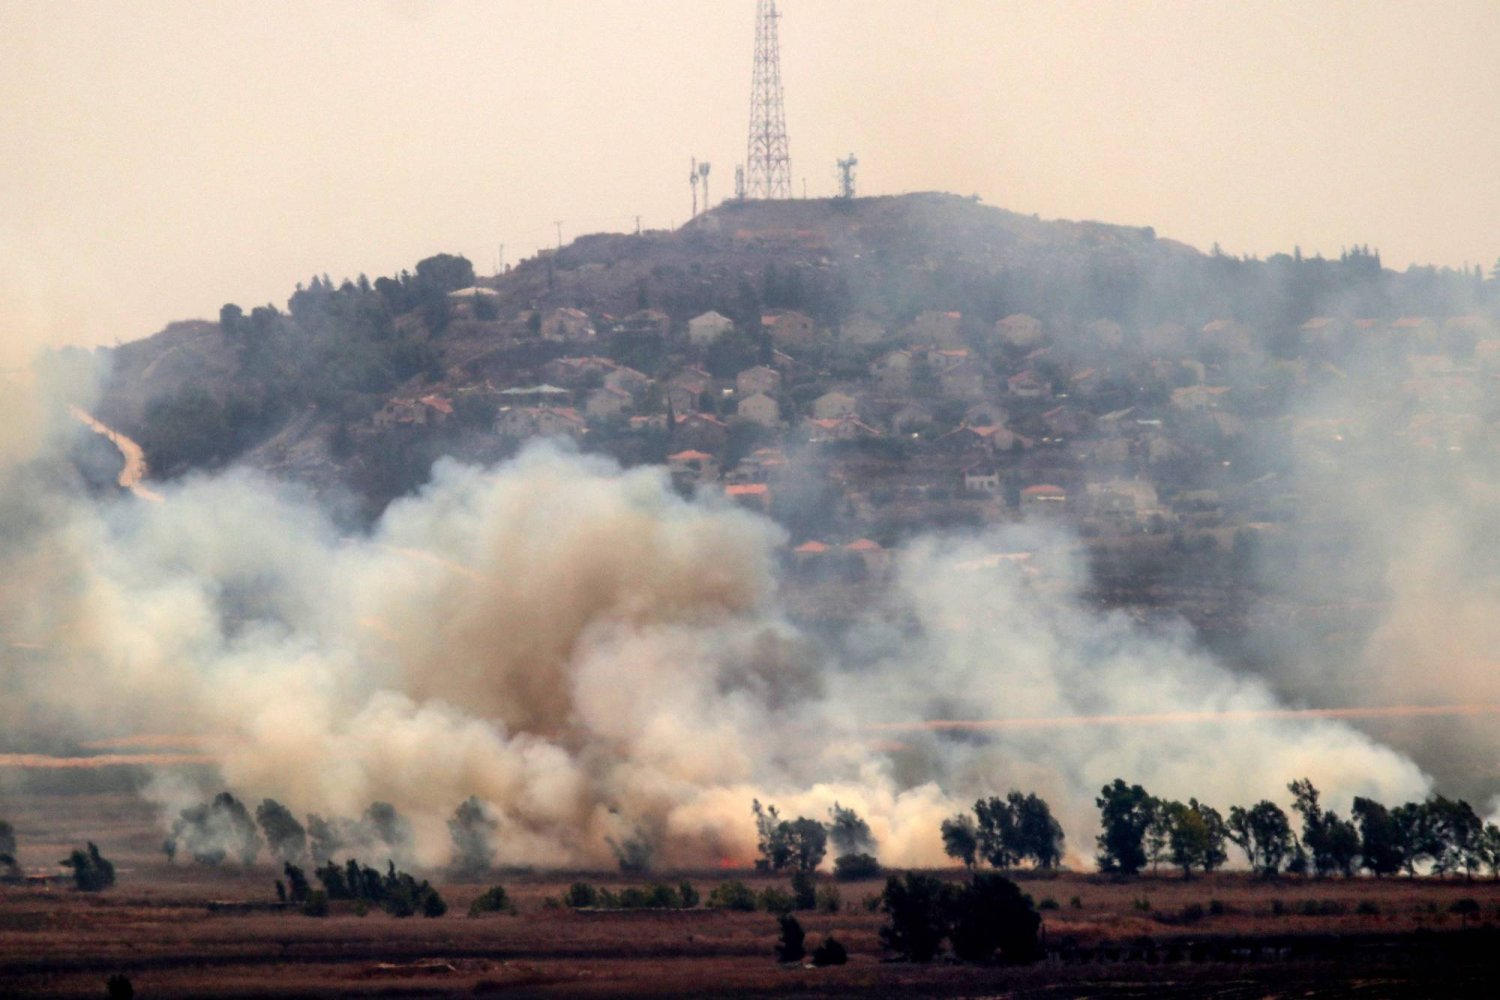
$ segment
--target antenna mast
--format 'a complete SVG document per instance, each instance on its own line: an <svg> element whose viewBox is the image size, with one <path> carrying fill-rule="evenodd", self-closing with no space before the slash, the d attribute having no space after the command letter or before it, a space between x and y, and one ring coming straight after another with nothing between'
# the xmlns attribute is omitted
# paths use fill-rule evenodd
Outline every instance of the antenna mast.
<svg viewBox="0 0 1500 1000"><path fill-rule="evenodd" d="M849 200L854 197L855 185L854 169L859 162L852 152L847 159L836 160L840 176L840 199Z"/></svg>
<svg viewBox="0 0 1500 1000"><path fill-rule="evenodd" d="M788 141L779 65L778 18L775 0L757 0L756 36L749 129L747 145L746 194L751 199L790 199L792 195Z"/></svg>
<svg viewBox="0 0 1500 1000"><path fill-rule="evenodd" d="M695 218L698 213L697 206L697 198L699 178L698 164L695 158L692 158L690 168L690 183L692 190L692 210L689 218Z"/></svg>

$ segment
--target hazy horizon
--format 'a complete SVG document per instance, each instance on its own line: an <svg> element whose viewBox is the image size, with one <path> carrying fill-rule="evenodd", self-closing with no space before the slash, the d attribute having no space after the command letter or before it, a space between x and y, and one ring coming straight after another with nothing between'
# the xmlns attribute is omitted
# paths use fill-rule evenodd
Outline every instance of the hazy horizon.
<svg viewBox="0 0 1500 1000"><path fill-rule="evenodd" d="M391 274L436 251L466 254L482 275L542 247L589 232L677 226L689 217L688 159L710 160L713 200L731 193L748 111L754 2L695 4L671 0L595 0L587 3L33 4L3 0L8 30L0 40L0 113L17 154L0 161L0 327L8 343L104 343L147 336L172 320L214 316L222 302L283 304L295 284L313 275ZM920 5L783 0L780 44L795 188L817 198L834 192L836 158L855 152L861 196L944 189L1022 213L1154 227L1160 235L1237 255L1291 251L1334 256L1347 244L1379 247L1387 265L1491 266L1497 258L1500 73L1491 55L1500 35L1500 7L1480 2L1201 5L1173 2L1128 4L939 2Z"/></svg>

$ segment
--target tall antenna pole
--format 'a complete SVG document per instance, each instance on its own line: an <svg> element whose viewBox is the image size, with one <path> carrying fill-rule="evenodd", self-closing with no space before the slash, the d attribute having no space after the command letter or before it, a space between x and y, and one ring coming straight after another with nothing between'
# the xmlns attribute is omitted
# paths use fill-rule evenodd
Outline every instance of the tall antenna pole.
<svg viewBox="0 0 1500 1000"><path fill-rule="evenodd" d="M792 195L788 141L779 64L778 18L775 0L757 0L757 24L747 151L747 197L754 199L790 199Z"/></svg>
<svg viewBox="0 0 1500 1000"><path fill-rule="evenodd" d="M698 213L697 206L697 197L699 178L699 173L696 159L692 158L690 162L690 183L692 190L692 208L690 219L695 218Z"/></svg>

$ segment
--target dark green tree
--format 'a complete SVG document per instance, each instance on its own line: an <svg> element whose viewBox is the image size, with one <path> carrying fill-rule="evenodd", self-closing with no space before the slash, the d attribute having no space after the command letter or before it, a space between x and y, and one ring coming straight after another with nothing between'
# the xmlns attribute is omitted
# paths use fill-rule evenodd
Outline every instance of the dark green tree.
<svg viewBox="0 0 1500 1000"><path fill-rule="evenodd" d="M1353 816L1358 827L1360 863L1378 878L1399 873L1405 866L1405 847L1401 829L1389 810L1383 804L1371 799L1357 796L1353 803Z"/></svg>
<svg viewBox="0 0 1500 1000"><path fill-rule="evenodd" d="M1140 785L1128 785L1118 777L1112 784L1103 787L1095 803L1101 812L1102 831L1097 840L1098 851L1097 862L1101 871L1132 875L1139 872L1147 861L1143 843L1145 834L1154 814L1153 800Z"/></svg>
<svg viewBox="0 0 1500 1000"><path fill-rule="evenodd" d="M952 896L950 904L949 935L955 955L962 960L980 962L991 960L998 951L1006 964L1028 964L1040 957L1039 936L1041 921L1031 899L1011 880L995 873L978 873L969 884Z"/></svg>
<svg viewBox="0 0 1500 1000"><path fill-rule="evenodd" d="M967 868L972 869L976 863L978 848L978 837L975 819L967 813L961 813L943 821L941 825L941 833L945 852L948 856L961 861Z"/></svg>
<svg viewBox="0 0 1500 1000"><path fill-rule="evenodd" d="M1228 829L1228 838L1244 850L1251 867L1263 876L1270 877L1278 873L1286 860L1294 854L1296 845L1287 816L1281 808L1268 800L1263 800L1248 811L1238 806L1231 807Z"/></svg>
<svg viewBox="0 0 1500 1000"><path fill-rule="evenodd" d="M919 962L932 961L949 931L950 899L953 890L949 885L931 876L908 872L904 878L889 877L881 899L881 908L888 920L880 929L879 934L882 946L904 959Z"/></svg>

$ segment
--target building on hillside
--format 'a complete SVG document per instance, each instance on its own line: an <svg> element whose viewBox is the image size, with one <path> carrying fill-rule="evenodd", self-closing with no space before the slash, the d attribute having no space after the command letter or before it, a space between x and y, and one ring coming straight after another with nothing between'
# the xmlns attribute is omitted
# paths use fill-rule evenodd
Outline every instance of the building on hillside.
<svg viewBox="0 0 1500 1000"><path fill-rule="evenodd" d="M965 492L979 494L998 494L1001 489L1001 478L1000 473L994 465L989 463L977 463L965 469L963 475L963 487Z"/></svg>
<svg viewBox="0 0 1500 1000"><path fill-rule="evenodd" d="M571 389L584 385L595 379L602 379L617 367L616 363L610 359L596 356L577 356L554 359L542 366L541 373L552 382Z"/></svg>
<svg viewBox="0 0 1500 1000"><path fill-rule="evenodd" d="M666 393L674 410L680 413L695 411L701 409L701 397L713 387L713 377L702 369L694 366L690 366L679 370L666 380Z"/></svg>
<svg viewBox="0 0 1500 1000"><path fill-rule="evenodd" d="M417 399L390 399L372 417L373 426L382 429L387 429L398 426L440 426L453 414L452 402L448 398L436 395L430 395Z"/></svg>
<svg viewBox="0 0 1500 1000"><path fill-rule="evenodd" d="M540 336L547 341L575 343L595 340L596 333L594 325L586 313L578 309L570 307L563 307L552 310L543 317L540 327Z"/></svg>
<svg viewBox="0 0 1500 1000"><path fill-rule="evenodd" d="M695 485L701 482L716 480L719 476L719 468L717 460L713 454L694 449L686 449L668 456L668 470L677 485Z"/></svg>
<svg viewBox="0 0 1500 1000"><path fill-rule="evenodd" d="M617 365L603 377L603 383L605 387L619 390L627 393L637 400L648 390L653 381L647 375L627 366Z"/></svg>
<svg viewBox="0 0 1500 1000"><path fill-rule="evenodd" d="M1033 371L1029 369L1008 377L1006 384L1008 392L1013 396L1020 399L1037 399L1050 398L1052 394L1050 384L1039 376Z"/></svg>
<svg viewBox="0 0 1500 1000"><path fill-rule="evenodd" d="M734 321L715 311L709 311L689 319L687 326L688 342L695 347L706 347L721 335L734 329Z"/></svg>
<svg viewBox="0 0 1500 1000"><path fill-rule="evenodd" d="M815 334L815 325L812 318L803 313L792 310L772 310L763 314L761 318L762 329L769 334L776 346L806 346L813 342Z"/></svg>
<svg viewBox="0 0 1500 1000"><path fill-rule="evenodd" d="M725 487L725 496L732 502L764 514L769 514L771 502L769 486L763 482L730 484Z"/></svg>
<svg viewBox="0 0 1500 1000"><path fill-rule="evenodd" d="M860 538L843 546L844 553L858 558L863 563L867 574L874 575L885 571L890 565L890 552L869 538Z"/></svg>
<svg viewBox="0 0 1500 1000"><path fill-rule="evenodd" d="M879 438L883 436L879 430L859 420L857 416L850 414L835 418L812 418L804 421L803 428L810 444L838 441L871 440Z"/></svg>
<svg viewBox="0 0 1500 1000"><path fill-rule="evenodd" d="M572 401L574 395L571 391L546 383L528 386L521 386L505 389L498 393L504 406L560 406Z"/></svg>
<svg viewBox="0 0 1500 1000"><path fill-rule="evenodd" d="M902 349L886 352L870 364L869 371L876 384L884 391L894 393L908 392L911 384L913 357L910 351Z"/></svg>
<svg viewBox="0 0 1500 1000"><path fill-rule="evenodd" d="M1101 318L1087 323L1084 328L1084 334L1096 346L1107 351L1119 351L1125 346L1125 331L1120 324L1111 320Z"/></svg>
<svg viewBox="0 0 1500 1000"><path fill-rule="evenodd" d="M1011 347L1024 350L1032 349L1041 345L1044 339L1043 326L1039 319L1025 314L1017 313L1005 317L995 323L994 330L995 336L1003 343Z"/></svg>
<svg viewBox="0 0 1500 1000"><path fill-rule="evenodd" d="M928 310L917 315L904 331L904 340L909 343L933 343L945 347L963 347L962 329L962 313L955 311Z"/></svg>
<svg viewBox="0 0 1500 1000"><path fill-rule="evenodd" d="M531 406L501 407L496 419L496 431L500 436L512 439L561 436L580 437L586 433L586 421L572 407Z"/></svg>
<svg viewBox="0 0 1500 1000"><path fill-rule="evenodd" d="M675 440L686 447L707 451L717 451L722 449L728 440L729 427L725 422L714 416L704 413L690 412L676 415Z"/></svg>
<svg viewBox="0 0 1500 1000"><path fill-rule="evenodd" d="M982 398L985 394L988 372L984 365L972 359L964 358L945 367L937 372L936 376L943 395L962 400Z"/></svg>
<svg viewBox="0 0 1500 1000"><path fill-rule="evenodd" d="M812 404L812 416L816 419L834 419L856 415L858 411L858 401L856 397L848 393L837 390L832 390L816 398Z"/></svg>
<svg viewBox="0 0 1500 1000"><path fill-rule="evenodd" d="M588 417L598 419L609 419L622 417L633 408L634 400L629 393L608 386L604 386L590 393L585 403L585 412Z"/></svg>
<svg viewBox="0 0 1500 1000"><path fill-rule="evenodd" d="M775 368L763 365L757 365L739 372L736 376L735 383L737 396L746 397L758 393L773 395L781 388L782 376Z"/></svg>
<svg viewBox="0 0 1500 1000"><path fill-rule="evenodd" d="M932 411L922 404L914 402L908 402L895 411L889 419L889 425L893 433L902 434L915 433L932 424L934 417Z"/></svg>
<svg viewBox="0 0 1500 1000"><path fill-rule="evenodd" d="M1107 527L1121 531L1138 530L1154 515L1165 518L1166 512L1161 506L1155 486L1147 479L1113 479L1086 484L1083 505L1086 515Z"/></svg>
<svg viewBox="0 0 1500 1000"><path fill-rule="evenodd" d="M1231 319L1216 319L1205 324L1200 331L1203 343L1207 346L1213 346L1231 355L1242 355L1250 353L1254 346L1254 336L1251 330L1243 324Z"/></svg>
<svg viewBox="0 0 1500 1000"><path fill-rule="evenodd" d="M652 336L665 338L670 330L670 318L666 313L653 309L643 309L632 313L617 321L612 329L615 334L630 337L641 337Z"/></svg>
<svg viewBox="0 0 1500 1000"><path fill-rule="evenodd" d="M757 392L740 400L736 412L737 418L766 428L775 428L780 422L780 408L776 399L762 392Z"/></svg>
<svg viewBox="0 0 1500 1000"><path fill-rule="evenodd" d="M1082 435L1087 428L1087 416L1077 408L1070 405L1064 404L1043 413L1041 419L1053 439L1071 439Z"/></svg>
<svg viewBox="0 0 1500 1000"><path fill-rule="evenodd" d="M1038 484L1022 489L1020 493L1020 506L1023 512L1042 513L1054 513L1064 508L1068 499L1067 491L1062 487L1051 484Z"/></svg>

